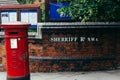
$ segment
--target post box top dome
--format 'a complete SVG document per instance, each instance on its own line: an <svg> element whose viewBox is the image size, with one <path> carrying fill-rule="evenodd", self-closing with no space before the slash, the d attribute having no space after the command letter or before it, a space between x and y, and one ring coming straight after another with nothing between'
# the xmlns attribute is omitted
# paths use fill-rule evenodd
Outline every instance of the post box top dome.
<svg viewBox="0 0 120 80"><path fill-rule="evenodd" d="M4 23L0 25L2 28L28 28L30 25L30 23L24 22L7 22L9 23Z"/></svg>

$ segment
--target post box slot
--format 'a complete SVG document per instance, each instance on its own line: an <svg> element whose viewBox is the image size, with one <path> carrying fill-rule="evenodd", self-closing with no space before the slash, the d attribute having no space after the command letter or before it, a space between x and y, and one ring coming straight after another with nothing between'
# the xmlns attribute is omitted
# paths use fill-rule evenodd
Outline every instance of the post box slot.
<svg viewBox="0 0 120 80"><path fill-rule="evenodd" d="M12 35L17 34L19 33L17 32L8 32L8 34Z"/></svg>

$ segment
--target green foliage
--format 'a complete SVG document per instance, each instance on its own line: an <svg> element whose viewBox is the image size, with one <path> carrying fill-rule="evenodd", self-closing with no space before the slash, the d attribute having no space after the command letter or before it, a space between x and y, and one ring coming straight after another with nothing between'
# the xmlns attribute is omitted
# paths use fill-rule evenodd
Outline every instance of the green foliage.
<svg viewBox="0 0 120 80"><path fill-rule="evenodd" d="M41 20L44 21L45 21L45 3L43 2L40 3L41 15Z"/></svg>
<svg viewBox="0 0 120 80"><path fill-rule="evenodd" d="M60 13L65 13L63 14L69 13L69 17L70 15L73 20L78 20L82 22L91 21L120 21L120 13L119 15L120 9L120 0L73 0L67 1L69 0L64 0L65 1L69 2L69 6L64 6L58 9L57 11ZM62 2L63 0L56 0L59 2Z"/></svg>
<svg viewBox="0 0 120 80"><path fill-rule="evenodd" d="M30 28L29 27L28 32L37 32L37 29L35 28Z"/></svg>
<svg viewBox="0 0 120 80"><path fill-rule="evenodd" d="M24 4L25 4L25 0L16 0L19 2L17 3Z"/></svg>
<svg viewBox="0 0 120 80"><path fill-rule="evenodd" d="M33 4L34 2L34 0L16 0L21 4Z"/></svg>

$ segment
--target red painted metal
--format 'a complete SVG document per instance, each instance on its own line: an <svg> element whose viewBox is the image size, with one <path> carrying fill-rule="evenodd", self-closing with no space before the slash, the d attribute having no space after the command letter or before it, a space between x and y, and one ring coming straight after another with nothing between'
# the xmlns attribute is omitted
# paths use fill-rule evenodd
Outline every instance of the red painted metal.
<svg viewBox="0 0 120 80"><path fill-rule="evenodd" d="M31 24L26 23L16 22L14 23L5 23L1 25L2 27L3 29L4 27L5 34L6 50L7 66L7 74L8 80L14 80L13 78L16 78L15 80L17 80L17 78L21 78L22 77L24 78L20 79L21 80L23 79L30 74L29 71L29 60L28 49L27 36L28 38L27 30L30 25ZM30 79L25 79L27 80L28 80Z"/></svg>

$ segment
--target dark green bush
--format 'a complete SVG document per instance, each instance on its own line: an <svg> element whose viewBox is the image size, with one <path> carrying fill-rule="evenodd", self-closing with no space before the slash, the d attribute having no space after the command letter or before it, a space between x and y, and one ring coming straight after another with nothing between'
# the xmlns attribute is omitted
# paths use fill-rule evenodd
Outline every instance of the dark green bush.
<svg viewBox="0 0 120 80"><path fill-rule="evenodd" d="M78 20L82 22L91 21L96 21L94 22L99 21L109 21L109 22L113 21L111 22L116 21L114 22L118 21L116 22L120 21L120 0L71 0L67 1L69 0L64 0L65 1L69 2L69 6L64 6L58 9L59 10L57 10L60 14L61 12L65 14L66 13L70 13L67 15L72 16L70 17L74 20ZM63 0L57 0L58 2L62 2Z"/></svg>
<svg viewBox="0 0 120 80"><path fill-rule="evenodd" d="M34 0L16 0L21 4L33 4L34 2Z"/></svg>

